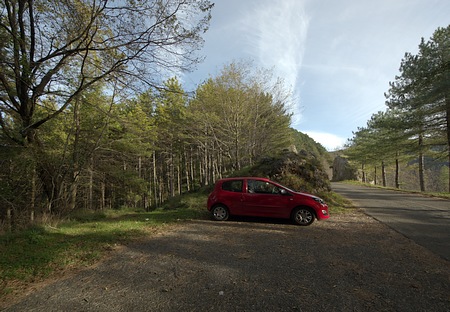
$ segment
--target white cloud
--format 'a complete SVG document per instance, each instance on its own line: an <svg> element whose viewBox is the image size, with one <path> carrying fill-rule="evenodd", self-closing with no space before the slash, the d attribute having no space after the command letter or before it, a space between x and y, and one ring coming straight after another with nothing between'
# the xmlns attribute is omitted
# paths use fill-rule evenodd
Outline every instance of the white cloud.
<svg viewBox="0 0 450 312"><path fill-rule="evenodd" d="M309 23L309 18L305 11L304 5L304 1L294 0L285 0L281 2L271 1L263 1L259 0L255 6L255 10L250 11L242 18L242 31L247 39L249 52L248 53L253 56L261 67L270 69L274 69L275 75L283 79L285 83L285 87L293 91L293 96L292 101L294 105L292 108L294 122L300 120L301 110L298 106L299 90L297 89L299 81L299 74L302 64L306 45L305 44Z"/></svg>
<svg viewBox="0 0 450 312"><path fill-rule="evenodd" d="M346 138L343 138L333 134L329 133L313 131L301 131L306 134L322 145L329 151L333 151L343 147L347 140Z"/></svg>

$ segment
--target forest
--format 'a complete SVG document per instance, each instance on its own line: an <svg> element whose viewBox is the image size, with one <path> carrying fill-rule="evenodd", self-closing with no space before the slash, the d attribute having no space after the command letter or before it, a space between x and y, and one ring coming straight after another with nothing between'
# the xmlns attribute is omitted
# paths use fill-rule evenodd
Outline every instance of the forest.
<svg viewBox="0 0 450 312"><path fill-rule="evenodd" d="M253 164L260 157L275 154L304 139L302 134L290 128L290 92L271 71L255 68L249 62L231 62L215 77L208 78L192 92L184 89L177 75L194 67L202 59L194 53L203 45L201 35L208 27L212 5L209 1L192 0L186 1L127 2L123 7L108 1L5 1L0 4L1 68L0 77L0 221L4 229L12 230L54 218L60 218L79 210L83 211L138 207L150 211L172 197L210 185L223 175Z"/></svg>
<svg viewBox="0 0 450 312"><path fill-rule="evenodd" d="M417 54L406 53L400 64L399 73L389 85L389 89L385 94L387 109L373 115L365 127L358 128L342 153L359 169L361 180L387 186L406 189L417 189L421 191L440 192L450 192L450 46L450 25L445 28L438 28L427 42L423 37L419 45Z"/></svg>
<svg viewBox="0 0 450 312"><path fill-rule="evenodd" d="M219 74L207 78L193 90L185 90L182 80L183 74L193 69L203 59L198 55L203 43L202 34L208 30L213 4L207 0L133 1L44 1L4 0L0 5L0 226L9 231L54 218L61 218L75 211L94 211L127 207L138 207L149 211L160 206L169 199L210 185L218 178L254 164L260 157L273 156L294 145L298 148L314 149L314 153L326 158L326 150L311 143L311 139L290 127L292 92L269 70L255 68L251 62L233 61L223 66ZM388 109L372 117L367 126L358 130L343 153L366 172L380 165L384 182L386 169L404 162L418 163L421 180L425 180L425 159L440 160L448 167L450 143L450 95L449 28L437 30L429 42L422 40L418 55L406 54L401 64L400 72L386 94ZM448 170L441 179L448 179Z"/></svg>

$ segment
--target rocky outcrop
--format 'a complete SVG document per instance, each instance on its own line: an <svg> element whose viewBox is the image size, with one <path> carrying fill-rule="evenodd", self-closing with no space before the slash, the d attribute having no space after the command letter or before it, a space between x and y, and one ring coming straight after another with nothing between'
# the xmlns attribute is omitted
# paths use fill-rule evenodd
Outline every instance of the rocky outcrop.
<svg viewBox="0 0 450 312"><path fill-rule="evenodd" d="M339 156L336 156L333 163L332 172L333 172L332 177L332 181L356 180L357 180L357 170L353 167L350 164L347 159L344 158Z"/></svg>
<svg viewBox="0 0 450 312"><path fill-rule="evenodd" d="M297 191L304 191L314 193L318 193L327 192L331 190L328 176L323 167L320 160L317 159L315 155L304 150L302 150L297 153L288 150L278 157L266 157L262 159L247 172L248 175L255 176L264 176L269 178Z"/></svg>

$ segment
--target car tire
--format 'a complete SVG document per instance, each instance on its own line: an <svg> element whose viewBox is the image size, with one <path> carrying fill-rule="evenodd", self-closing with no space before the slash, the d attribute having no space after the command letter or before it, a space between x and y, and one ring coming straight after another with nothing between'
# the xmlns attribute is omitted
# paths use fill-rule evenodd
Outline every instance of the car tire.
<svg viewBox="0 0 450 312"><path fill-rule="evenodd" d="M314 221L315 217L314 213L311 208L307 207L298 207L293 210L291 217L292 220L295 224L303 226L307 226L311 225Z"/></svg>
<svg viewBox="0 0 450 312"><path fill-rule="evenodd" d="M223 205L215 205L211 211L212 217L212 218L217 221L225 221L228 219L229 215L229 213L228 208Z"/></svg>

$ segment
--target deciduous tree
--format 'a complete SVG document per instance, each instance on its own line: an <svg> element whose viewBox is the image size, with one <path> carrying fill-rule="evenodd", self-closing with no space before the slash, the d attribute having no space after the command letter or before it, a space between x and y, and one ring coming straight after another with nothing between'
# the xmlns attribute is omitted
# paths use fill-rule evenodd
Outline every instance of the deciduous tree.
<svg viewBox="0 0 450 312"><path fill-rule="evenodd" d="M202 45L201 35L208 27L212 5L208 0L119 1L107 0L77 0L73 1L59 0L5 0L0 3L0 101L0 125L3 138L20 145L32 147L36 156L46 160L45 143L38 130L45 124L67 112L87 90L99 83L112 83L130 87L136 82L157 85L161 80L161 72L185 70L190 68L200 60L195 53ZM56 200L62 186L51 163L39 163L38 173L46 188L49 202ZM55 104L50 106L42 104L49 100Z"/></svg>

